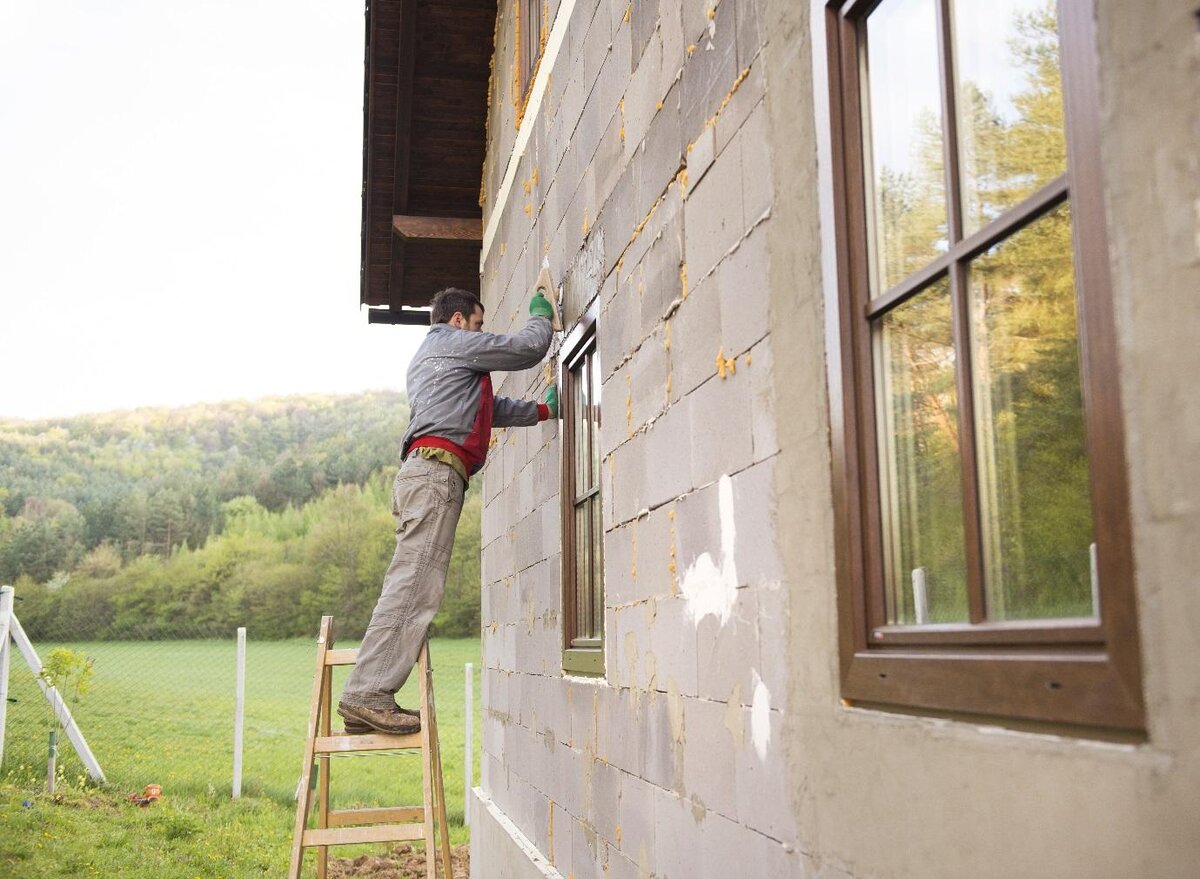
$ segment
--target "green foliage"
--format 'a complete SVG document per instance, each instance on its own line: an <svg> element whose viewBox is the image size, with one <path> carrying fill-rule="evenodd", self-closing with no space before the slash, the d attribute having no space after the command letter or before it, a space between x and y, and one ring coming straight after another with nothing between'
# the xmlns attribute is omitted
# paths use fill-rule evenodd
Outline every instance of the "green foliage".
<svg viewBox="0 0 1200 879"><path fill-rule="evenodd" d="M389 489L408 410L399 394L375 393L346 398L296 398L175 410L147 410L24 425L0 422L0 467L11 467L15 489L0 499L16 516L0 516L0 582L13 582L21 599L20 619L37 640L96 640L194 637L198 632L226 634L244 625L259 639L310 636L323 614L334 614L345 637L364 632L394 548ZM472 491L460 524L443 606L433 630L441 635L476 636L479 630L480 498Z"/></svg>
<svg viewBox="0 0 1200 879"><path fill-rule="evenodd" d="M56 647L50 651L38 676L47 685L54 688L65 701L77 705L82 697L89 691L94 669L94 661L81 652L61 647ZM51 712L51 726L58 720Z"/></svg>
<svg viewBox="0 0 1200 879"><path fill-rule="evenodd" d="M338 484L363 484L380 468L393 462L408 416L403 393L374 392L344 397L307 396L194 406L181 409L149 409L28 422L0 419L0 472L6 474L0 500L0 581L11 582L23 573L44 581L56 570L71 569L88 552L106 542L127 562L141 555L170 556L182 546L199 547L220 528L222 504L240 496L254 497L263 508L274 511L298 507Z"/></svg>

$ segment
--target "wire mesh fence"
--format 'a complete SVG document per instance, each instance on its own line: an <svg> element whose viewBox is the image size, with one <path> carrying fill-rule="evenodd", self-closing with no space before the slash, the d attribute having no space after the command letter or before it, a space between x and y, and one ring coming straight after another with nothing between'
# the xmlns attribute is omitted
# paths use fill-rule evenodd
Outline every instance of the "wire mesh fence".
<svg viewBox="0 0 1200 879"><path fill-rule="evenodd" d="M86 657L92 670L89 689L75 699L69 691L62 695L111 787L136 794L150 784L161 785L164 796L230 797L233 787L238 632L225 627L175 625L173 638L157 637L149 630L120 641L75 641L69 631L44 631L29 634L43 663L55 648L64 648ZM290 806L294 801L309 713L316 651L315 639L257 641L251 629L246 639L241 794L247 797L265 797ZM450 822L462 823L466 724L464 664L471 662L479 675L479 641L472 639L434 639L431 648ZM0 780L27 785L45 777L53 712L37 685L37 677L17 651L11 649L6 727ZM333 771L335 808L421 802L420 760L393 761L384 773L370 758L345 757ZM86 766L61 735L57 770L62 784L87 785ZM415 674L397 697L402 705L417 705ZM471 713L479 742L479 708L476 696ZM335 670L335 693L339 691L348 669ZM19 621L21 606L18 600L13 608Z"/></svg>

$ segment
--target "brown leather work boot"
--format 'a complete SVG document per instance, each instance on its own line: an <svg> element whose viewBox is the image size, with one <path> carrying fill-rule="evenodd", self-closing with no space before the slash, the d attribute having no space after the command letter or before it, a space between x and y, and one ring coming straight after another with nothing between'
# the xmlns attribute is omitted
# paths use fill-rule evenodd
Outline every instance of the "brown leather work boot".
<svg viewBox="0 0 1200 879"><path fill-rule="evenodd" d="M405 735L419 732L421 728L419 714L395 706L385 709L368 708L339 702L337 713L346 721L345 726L347 734L361 734L375 731L395 735Z"/></svg>

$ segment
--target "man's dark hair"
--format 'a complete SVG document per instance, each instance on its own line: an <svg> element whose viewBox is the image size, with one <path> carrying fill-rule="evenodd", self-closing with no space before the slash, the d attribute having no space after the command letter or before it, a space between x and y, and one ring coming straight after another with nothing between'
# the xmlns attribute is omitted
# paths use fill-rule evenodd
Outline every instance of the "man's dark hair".
<svg viewBox="0 0 1200 879"><path fill-rule="evenodd" d="M483 306L478 297L468 291L458 288L450 287L438 291L432 299L431 304L432 311L431 318L432 323L448 323L455 313L461 313L468 318L472 315L477 307L483 312Z"/></svg>

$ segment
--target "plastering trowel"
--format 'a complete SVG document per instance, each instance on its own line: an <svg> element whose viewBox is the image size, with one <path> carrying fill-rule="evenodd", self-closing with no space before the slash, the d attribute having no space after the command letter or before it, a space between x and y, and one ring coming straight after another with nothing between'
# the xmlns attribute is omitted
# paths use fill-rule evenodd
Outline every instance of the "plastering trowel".
<svg viewBox="0 0 1200 879"><path fill-rule="evenodd" d="M535 292L540 291L550 303L554 312L551 321L552 330L560 333L563 329L560 310L558 289L553 284L550 272L548 259L544 258L541 269L535 283Z"/></svg>

